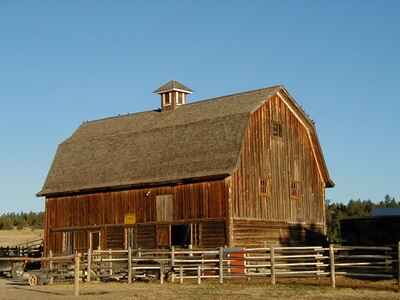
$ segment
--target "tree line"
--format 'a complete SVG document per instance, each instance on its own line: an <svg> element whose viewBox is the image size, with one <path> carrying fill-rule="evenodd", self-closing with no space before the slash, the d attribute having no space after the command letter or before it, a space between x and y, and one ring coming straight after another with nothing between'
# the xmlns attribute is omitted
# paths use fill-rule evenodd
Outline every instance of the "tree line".
<svg viewBox="0 0 400 300"><path fill-rule="evenodd" d="M0 230L21 229L28 227L34 229L39 229L43 228L43 218L44 212L27 212L29 213L22 212L19 213L6 213L0 214Z"/></svg>
<svg viewBox="0 0 400 300"><path fill-rule="evenodd" d="M340 242L340 220L346 218L366 217L371 215L372 210L375 208L400 208L400 198L399 201L387 194L382 201L378 202L374 202L370 200L360 200L362 199L348 201L348 203L341 203L335 202L328 200L326 206L327 227L327 231L328 239L333 242Z"/></svg>

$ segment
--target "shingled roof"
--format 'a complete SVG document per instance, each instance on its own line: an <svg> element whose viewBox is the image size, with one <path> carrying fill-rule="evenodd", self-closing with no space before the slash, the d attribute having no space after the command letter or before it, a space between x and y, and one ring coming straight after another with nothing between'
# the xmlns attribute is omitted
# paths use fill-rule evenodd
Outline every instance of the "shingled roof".
<svg viewBox="0 0 400 300"><path fill-rule="evenodd" d="M193 92L192 90L181 83L175 80L170 80L172 81L169 81L165 84L161 86L161 87L154 91L154 93L160 93L169 91L178 90L185 91L189 93Z"/></svg>
<svg viewBox="0 0 400 300"><path fill-rule="evenodd" d="M162 183L206 177L230 175L234 170L238 162L245 132L251 113L283 87L275 86L273 87L256 90L200 101L185 105L174 111L149 111L88 122L81 125L71 137L59 145L56 155L43 188L37 196L49 196L58 194L90 191L107 188L114 188L156 183Z"/></svg>

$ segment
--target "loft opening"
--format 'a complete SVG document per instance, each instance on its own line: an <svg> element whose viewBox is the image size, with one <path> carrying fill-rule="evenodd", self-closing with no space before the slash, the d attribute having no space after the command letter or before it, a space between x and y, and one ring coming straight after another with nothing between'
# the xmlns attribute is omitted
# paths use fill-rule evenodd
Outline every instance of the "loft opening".
<svg viewBox="0 0 400 300"><path fill-rule="evenodd" d="M272 135L275 137L279 137L281 138L283 136L282 125L280 122L274 121L272 123Z"/></svg>

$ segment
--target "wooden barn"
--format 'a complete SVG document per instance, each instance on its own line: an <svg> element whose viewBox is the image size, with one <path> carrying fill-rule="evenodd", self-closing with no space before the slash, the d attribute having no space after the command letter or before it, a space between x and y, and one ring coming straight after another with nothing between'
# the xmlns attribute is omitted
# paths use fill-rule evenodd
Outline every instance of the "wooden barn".
<svg viewBox="0 0 400 300"><path fill-rule="evenodd" d="M75 251L84 251L89 248L116 249L129 247L154 248L191 245L195 247L238 246L257 246L269 244L302 243L315 239L325 233L325 188L333 187L317 136L314 124L283 86L275 86L189 103L187 98L193 91L176 81L170 81L155 91L161 97L161 109L113 117L83 123L72 136L60 144L44 185L38 196L45 197L45 252L51 250L55 253L69 253Z"/></svg>

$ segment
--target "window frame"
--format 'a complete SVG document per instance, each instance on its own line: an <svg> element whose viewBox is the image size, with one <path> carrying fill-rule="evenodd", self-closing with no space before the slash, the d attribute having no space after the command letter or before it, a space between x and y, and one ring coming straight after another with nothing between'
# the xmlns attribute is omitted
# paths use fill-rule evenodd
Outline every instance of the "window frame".
<svg viewBox="0 0 400 300"><path fill-rule="evenodd" d="M269 198L270 194L270 191L271 181L270 177L260 177L259 180L259 194L262 198L263 197Z"/></svg>
<svg viewBox="0 0 400 300"><path fill-rule="evenodd" d="M271 126L271 136L277 138L282 138L283 136L283 127L281 122L277 121L272 121Z"/></svg>
<svg viewBox="0 0 400 300"><path fill-rule="evenodd" d="M301 181L297 180L291 180L289 188L290 198L295 199L300 199L302 196ZM293 192L294 190L294 194Z"/></svg>
<svg viewBox="0 0 400 300"><path fill-rule="evenodd" d="M170 106L171 104L171 93L167 92L169 93L163 93L163 106Z"/></svg>

